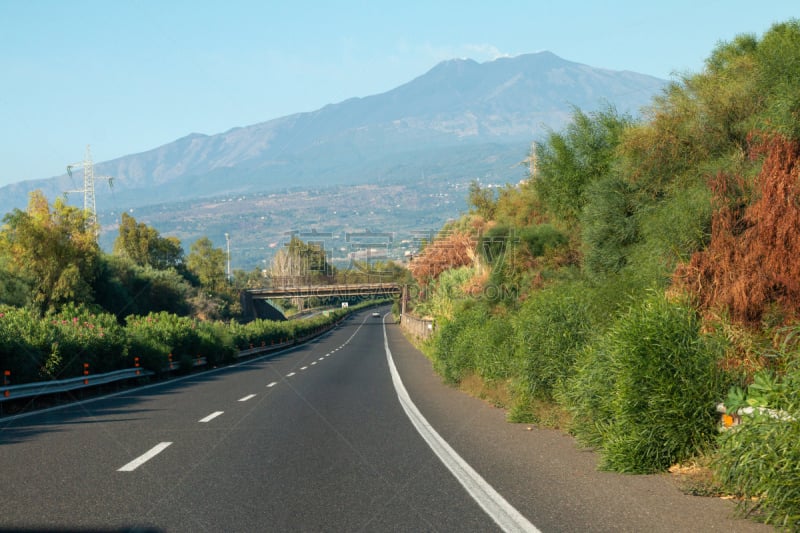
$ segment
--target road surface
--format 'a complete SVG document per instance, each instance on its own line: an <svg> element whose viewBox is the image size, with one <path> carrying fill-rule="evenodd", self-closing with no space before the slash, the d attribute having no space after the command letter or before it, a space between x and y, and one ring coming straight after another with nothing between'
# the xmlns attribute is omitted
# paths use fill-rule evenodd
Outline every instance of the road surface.
<svg viewBox="0 0 800 533"><path fill-rule="evenodd" d="M204 531L572 531L764 531L763 526L733 518L731 502L682 495L666 476L624 476L596 471L596 455L577 448L570 436L506 422L502 411L441 384L427 360L406 341L397 325L385 324L370 311L356 314L321 338L278 355L39 414L0 420L0 465L3 485L0 529Z"/></svg>

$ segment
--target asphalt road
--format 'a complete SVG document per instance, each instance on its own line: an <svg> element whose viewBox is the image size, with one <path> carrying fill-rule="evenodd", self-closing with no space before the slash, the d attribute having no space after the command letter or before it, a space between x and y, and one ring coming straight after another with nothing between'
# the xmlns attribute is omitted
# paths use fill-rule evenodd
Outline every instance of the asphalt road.
<svg viewBox="0 0 800 533"><path fill-rule="evenodd" d="M595 454L577 449L571 438L558 433L505 422L502 411L441 384L427 360L404 339L397 325L383 323L368 312L357 314L318 340L274 356L107 398L21 418L0 420L1 529L227 531L497 531L505 513L519 513L509 528L548 531L755 531L767 529L747 521L734 520L731 502L682 495L666 476L626 476L597 472ZM443 461L432 449L445 447L473 468L480 481L459 482L453 471L468 479L470 466ZM410 402L427 428L449 444L425 441L408 416ZM394 366L409 396L398 395L390 369ZM500 500L487 502L484 494L494 492Z"/></svg>

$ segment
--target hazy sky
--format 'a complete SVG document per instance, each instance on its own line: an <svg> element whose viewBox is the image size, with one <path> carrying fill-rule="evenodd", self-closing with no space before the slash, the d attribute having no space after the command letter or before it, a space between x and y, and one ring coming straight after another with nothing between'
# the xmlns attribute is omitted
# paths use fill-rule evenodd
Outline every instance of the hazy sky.
<svg viewBox="0 0 800 533"><path fill-rule="evenodd" d="M503 56L548 50L568 60L614 70L630 70L667 79L680 72L698 72L716 44L742 33L762 34L774 23L800 16L798 0L674 0L667 2L619 1L447 1L425 0L380 1L162 0L0 0L0 154L0 184L63 174L67 164L82 160L86 145L90 143L95 162L152 149L193 132L213 134L361 96L385 92L426 72L441 60L465 56L481 62Z"/></svg>

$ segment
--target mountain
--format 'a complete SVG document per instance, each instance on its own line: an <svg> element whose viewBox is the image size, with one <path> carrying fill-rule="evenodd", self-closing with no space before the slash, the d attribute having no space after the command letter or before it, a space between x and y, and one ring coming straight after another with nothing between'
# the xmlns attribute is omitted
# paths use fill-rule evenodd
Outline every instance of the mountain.
<svg viewBox="0 0 800 533"><path fill-rule="evenodd" d="M588 112L610 103L619 110L634 114L666 85L666 81L633 72L604 70L568 61L547 51L480 63L465 58L442 62L421 76L388 92L329 105L313 112L295 114L213 135L195 133L151 150L96 164L94 174L115 176L113 193L102 183L96 184L98 209L137 206L225 194L237 194L293 187L316 187L343 184L395 182L418 178L445 160L450 163L443 176L463 175L508 177L510 182L524 173L513 165L526 158L530 143L542 137L548 128L557 130L566 124L574 106ZM65 176L22 182L0 188L0 213L26 206L29 191L41 188L50 199L76 187L76 182ZM469 168L460 162L470 160Z"/></svg>

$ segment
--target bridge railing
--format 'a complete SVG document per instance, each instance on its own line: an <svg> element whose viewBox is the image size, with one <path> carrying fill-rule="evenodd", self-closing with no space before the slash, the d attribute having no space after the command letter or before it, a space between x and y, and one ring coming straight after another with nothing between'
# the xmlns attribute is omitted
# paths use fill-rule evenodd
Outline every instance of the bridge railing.
<svg viewBox="0 0 800 533"><path fill-rule="evenodd" d="M361 283L357 284L336 284L314 285L286 285L244 290L250 297L259 298L289 298L347 296L374 295L396 295L401 293L403 286L397 283Z"/></svg>

